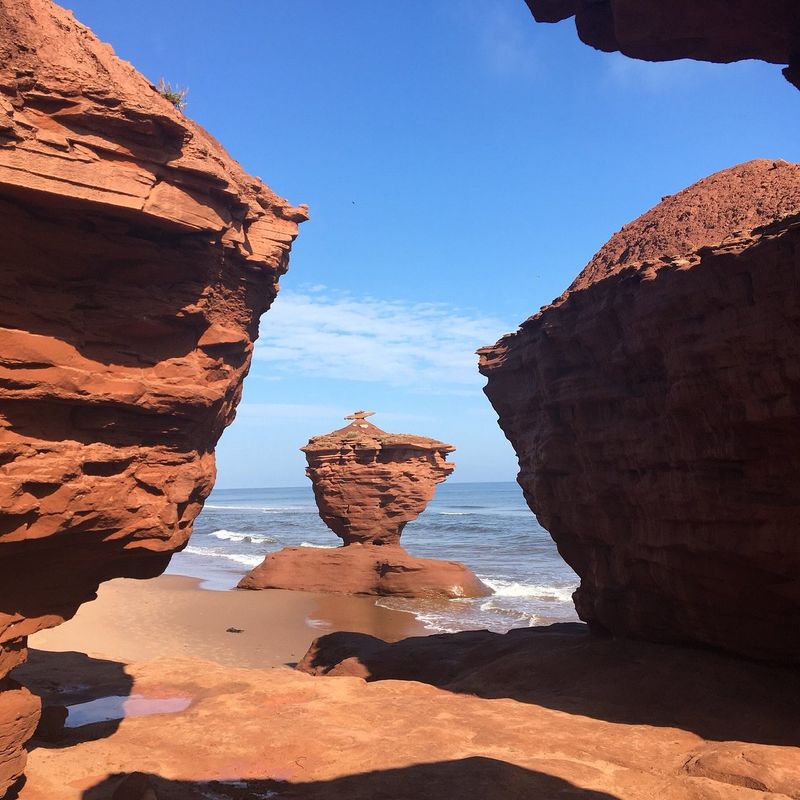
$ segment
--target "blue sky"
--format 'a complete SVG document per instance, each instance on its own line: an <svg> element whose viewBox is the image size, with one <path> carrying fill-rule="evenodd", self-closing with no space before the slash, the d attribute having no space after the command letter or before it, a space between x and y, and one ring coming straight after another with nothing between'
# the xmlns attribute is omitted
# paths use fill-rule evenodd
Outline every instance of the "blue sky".
<svg viewBox="0 0 800 800"><path fill-rule="evenodd" d="M473 350L495 340L559 294L614 231L671 193L716 170L759 156L800 161L800 98L775 66L749 62L726 66L687 62L651 64L593 51L578 41L571 23L536 26L522 0L290 0L241 0L235 5L199 0L65 0L76 16L155 82L160 76L189 88L187 114L209 129L243 166L293 202L309 204L312 220L303 225L280 296L262 322L262 333L238 418L218 446L218 487L302 486L304 461L298 449L311 436L339 427L342 415L362 406L380 412L373 420L386 429L432 435L457 445L455 481L512 480L517 462L483 393Z"/></svg>

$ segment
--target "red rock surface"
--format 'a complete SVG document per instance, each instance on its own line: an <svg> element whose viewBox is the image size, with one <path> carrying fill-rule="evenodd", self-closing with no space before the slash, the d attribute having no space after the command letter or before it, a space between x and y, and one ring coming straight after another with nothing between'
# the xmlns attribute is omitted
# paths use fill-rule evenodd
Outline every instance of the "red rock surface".
<svg viewBox="0 0 800 800"><path fill-rule="evenodd" d="M695 641L766 659L800 660L800 537L800 165L758 160L721 172L666 200L615 235L583 271L567 293L481 355L481 371L489 378L486 391L520 460L519 480L528 502L582 582L574 598L580 618L618 634L662 640Z"/></svg>
<svg viewBox="0 0 800 800"><path fill-rule="evenodd" d="M456 465L445 460L455 447L427 437L387 433L365 419L372 412L354 412L351 424L328 434L312 438L304 448L308 462L307 475L311 480L321 519L343 540L345 547L336 549L286 548L268 557L239 583L239 588L252 589L277 588L324 592L384 595L393 594L410 597L474 597L492 593L469 569L460 563L417 558L407 553L399 544L404 525L418 517L433 497L436 485L447 478Z"/></svg>
<svg viewBox="0 0 800 800"><path fill-rule="evenodd" d="M800 754L797 721L800 710L796 671L751 663L701 650L589 637L581 627L521 630L502 636L484 631L406 640L391 647L382 660L382 680L339 675L321 678L286 669L244 669L191 658L168 658L124 665L106 662L72 664L74 654L53 653L25 677L50 702L59 702L76 682L82 689L76 703L111 692L157 698L192 697L190 707L178 713L136 717L70 731L59 747L37 746L30 755L29 778L19 800L109 800L129 773L145 772L159 800L254 800L267 797L325 800L434 800L449 796L487 800L784 800L800 796ZM118 668L117 685L106 683L108 667ZM353 662L362 661L362 652L348 650Z"/></svg>
<svg viewBox="0 0 800 800"><path fill-rule="evenodd" d="M332 549L289 547L267 556L263 562L240 581L239 589L262 589L277 588L315 592L441 598L478 597L491 593L465 565L455 562L414 557L398 545L357 544Z"/></svg>
<svg viewBox="0 0 800 800"><path fill-rule="evenodd" d="M620 51L626 55L644 60L661 61L684 58L725 63L746 59L757 59L790 66L783 71L788 80L800 87L800 5L794 0L767 0L758 3L746 0L672 0L663 3L659 0L525 0L538 22L556 22L574 16L578 34L583 42L603 51Z"/></svg>
<svg viewBox="0 0 800 800"><path fill-rule="evenodd" d="M117 576L146 577L163 571L172 553L184 545L214 479L213 448L224 427L232 421L262 315L273 299L304 209L294 208L236 165L217 142L160 96L149 82L50 0L0 0L0 208L6 233L0 253L0 547L0 689L10 688L4 676L23 657L26 636L70 617L103 580ZM21 745L37 719L36 702L19 690L0 692L0 795L23 768Z"/></svg>

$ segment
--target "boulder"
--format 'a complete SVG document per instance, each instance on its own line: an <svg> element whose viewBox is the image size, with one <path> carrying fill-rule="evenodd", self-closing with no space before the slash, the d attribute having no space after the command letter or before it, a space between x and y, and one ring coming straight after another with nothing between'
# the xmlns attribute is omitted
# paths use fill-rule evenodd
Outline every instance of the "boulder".
<svg viewBox="0 0 800 800"><path fill-rule="evenodd" d="M302 450L306 455L308 466L306 473L311 480L320 515L326 525L345 543L398 544L404 525L418 517L433 497L436 485L444 481L456 467L446 459L455 450L454 446L426 437L404 434L389 434L368 421L369 412L355 412L350 424L328 434L312 438Z"/></svg>
<svg viewBox="0 0 800 800"><path fill-rule="evenodd" d="M481 372L489 379L485 390L520 461L519 481L528 503L582 581L574 599L581 619L615 634L667 641L697 642L765 659L800 660L800 378L800 165L762 160L750 162L713 175L669 198L617 233L595 256L564 295L481 354Z"/></svg>

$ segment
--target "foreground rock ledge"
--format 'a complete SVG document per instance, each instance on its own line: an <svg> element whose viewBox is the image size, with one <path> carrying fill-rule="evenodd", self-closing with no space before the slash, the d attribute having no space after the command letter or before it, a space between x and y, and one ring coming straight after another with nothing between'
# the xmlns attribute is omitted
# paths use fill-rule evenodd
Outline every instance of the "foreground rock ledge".
<svg viewBox="0 0 800 800"><path fill-rule="evenodd" d="M129 718L69 732L59 747L37 746L30 755L28 782L19 800L109 800L124 782L151 785L159 800L314 798L315 800L437 800L450 795L481 800L784 800L800 796L797 672L692 649L587 636L584 625L521 630L505 635L477 632L410 639L394 644L381 657L380 675L347 677L348 657L352 666L367 663L377 672L378 657L367 657L349 633L324 637L323 642L339 637L341 677L318 678L287 669L236 668L184 657L125 665L64 653L33 653L24 680L42 693L47 704L84 702L106 693L191 699L189 707L182 712ZM124 773L147 773L137 781Z"/></svg>
<svg viewBox="0 0 800 800"><path fill-rule="evenodd" d="M783 162L754 161L720 172L669 198L616 234L590 262L565 295L494 345L481 351L481 371L489 380L485 391L520 459L519 480L527 501L582 581L574 599L580 618L618 634L661 640L698 642L764 659L800 660L800 220L800 166Z"/></svg>
<svg viewBox="0 0 800 800"><path fill-rule="evenodd" d="M467 567L456 562L417 558L406 552L399 544L404 525L418 517L433 497L436 485L446 479L456 466L446 458L456 448L441 441L417 435L387 433L366 419L372 412L359 411L347 417L353 422L331 433L312 438L304 448L308 463L307 474L310 478L321 518L346 546L334 549L289 547L272 554L242 579L238 588L251 589L278 588L320 592L450 598L483 596L492 593Z"/></svg>
<svg viewBox="0 0 800 800"><path fill-rule="evenodd" d="M224 427L232 421L261 317L274 298L304 209L291 206L241 169L217 142L160 96L151 84L65 11L47 0L0 0L0 209L6 234L0 248L0 617L0 797L24 767L22 745L37 721L38 703L4 676L25 657L26 636L70 617L81 603L92 599L99 582L117 576L146 577L162 572L172 553L184 545L214 479L213 448Z"/></svg>

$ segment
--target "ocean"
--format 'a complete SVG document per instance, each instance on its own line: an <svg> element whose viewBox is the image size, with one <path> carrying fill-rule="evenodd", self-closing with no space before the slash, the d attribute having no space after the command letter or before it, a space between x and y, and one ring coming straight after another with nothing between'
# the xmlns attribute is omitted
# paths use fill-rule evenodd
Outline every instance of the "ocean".
<svg viewBox="0 0 800 800"><path fill-rule="evenodd" d="M376 598L377 605L413 613L428 629L442 633L481 628L503 633L512 628L577 620L571 598L579 579L559 556L552 540L527 507L517 483L456 483L440 485L426 511L405 527L401 544L415 556L461 561L470 567L495 593L486 598L433 601L402 598ZM306 487L214 490L196 521L190 544L173 558L167 573L201 578L203 589L230 590L246 572L261 562L265 555L286 546L335 547L341 542L320 520L310 485Z"/></svg>

